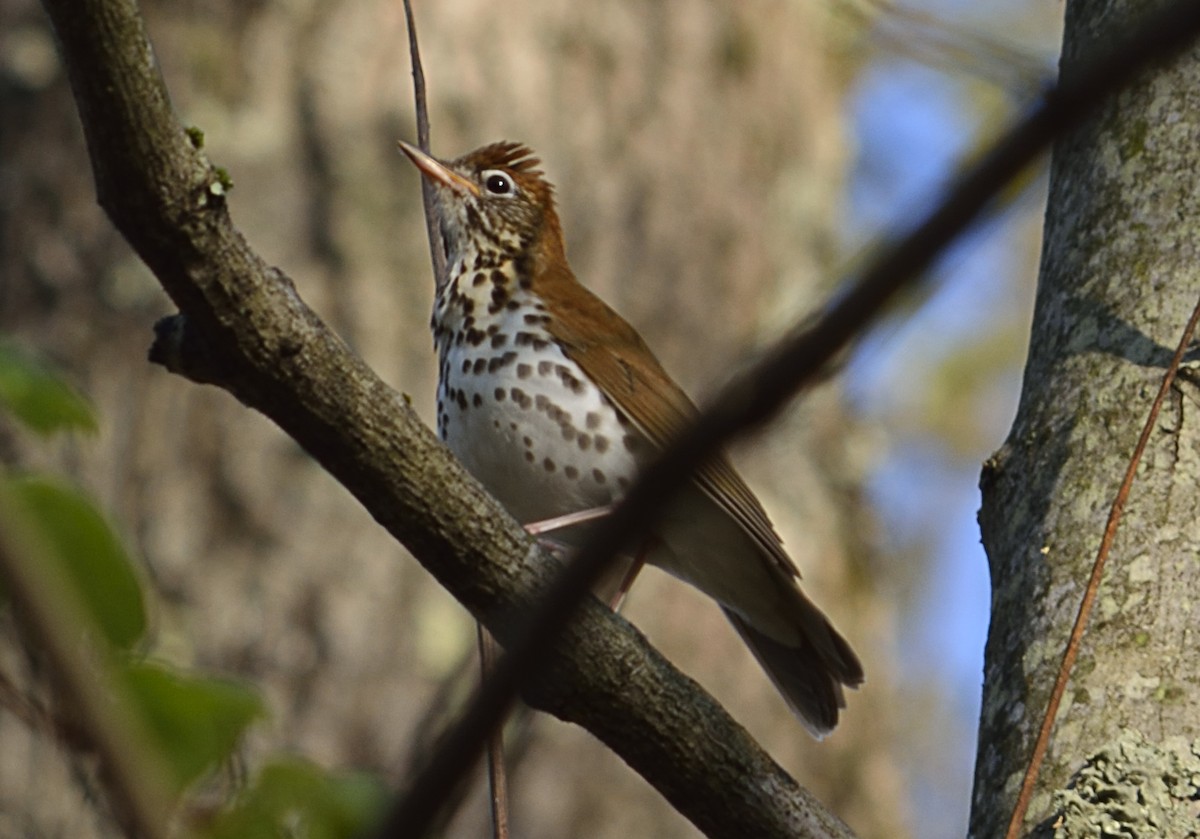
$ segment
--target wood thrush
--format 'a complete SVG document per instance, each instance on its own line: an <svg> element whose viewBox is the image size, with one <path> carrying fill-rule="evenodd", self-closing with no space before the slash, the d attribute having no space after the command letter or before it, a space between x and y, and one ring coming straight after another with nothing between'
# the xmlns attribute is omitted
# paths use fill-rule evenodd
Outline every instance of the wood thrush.
<svg viewBox="0 0 1200 839"><path fill-rule="evenodd" d="M403 142L399 146L435 187L448 265L447 279L437 290L431 325L439 358L437 431L453 452L517 520L528 524L619 500L638 472L697 412L632 326L577 281L567 262L551 184L544 179L529 148L513 143L496 143L444 163ZM801 721L818 737L832 730L845 703L842 688L860 685L864 674L854 651L798 586L799 574L759 502L725 458L719 456L698 471L692 484L665 511L647 545L646 559L715 598Z"/></svg>

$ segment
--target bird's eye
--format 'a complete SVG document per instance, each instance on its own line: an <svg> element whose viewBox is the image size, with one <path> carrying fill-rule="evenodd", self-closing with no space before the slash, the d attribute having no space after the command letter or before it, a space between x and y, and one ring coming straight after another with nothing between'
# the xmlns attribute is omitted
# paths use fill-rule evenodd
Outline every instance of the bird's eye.
<svg viewBox="0 0 1200 839"><path fill-rule="evenodd" d="M514 189L513 183L509 177L503 174L493 172L485 178L484 185L488 192L494 195L508 195L513 193Z"/></svg>

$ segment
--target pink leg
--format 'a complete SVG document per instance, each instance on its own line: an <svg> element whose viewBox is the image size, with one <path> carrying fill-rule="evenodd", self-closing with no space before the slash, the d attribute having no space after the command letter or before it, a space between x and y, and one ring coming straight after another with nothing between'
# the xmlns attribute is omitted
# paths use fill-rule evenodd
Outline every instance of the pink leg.
<svg viewBox="0 0 1200 839"><path fill-rule="evenodd" d="M608 604L613 612L618 612L637 577L645 564L646 557L651 547L651 542L647 539L638 551L633 562L622 579L621 583Z"/></svg>
<svg viewBox="0 0 1200 839"><path fill-rule="evenodd" d="M611 512L613 508L609 505L571 513L551 519L525 524L524 529L531 534L537 536L575 525L601 518ZM610 608L615 612L619 610L646 561L646 557L653 546L653 540L648 540L642 545L609 603ZM545 547L560 554L563 546L550 540L539 540Z"/></svg>
<svg viewBox="0 0 1200 839"><path fill-rule="evenodd" d="M601 518L611 512L613 507L609 505L571 513L542 521L534 522L523 525L524 529L532 535L539 535Z"/></svg>

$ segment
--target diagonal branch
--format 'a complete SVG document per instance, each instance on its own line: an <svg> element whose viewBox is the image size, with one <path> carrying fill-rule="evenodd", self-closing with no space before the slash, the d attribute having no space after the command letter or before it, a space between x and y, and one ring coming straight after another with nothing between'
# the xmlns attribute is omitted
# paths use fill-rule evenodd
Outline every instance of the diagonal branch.
<svg viewBox="0 0 1200 839"><path fill-rule="evenodd" d="M152 358L177 373L225 388L245 404L267 415L306 449L506 645L515 641L519 618L547 593L556 567L440 445L399 394L387 387L304 304L285 274L261 260L230 221L220 177L175 118L134 0L43 0L57 34L83 124L100 204L184 314L161 323ZM589 601L544 660L547 665L526 691L530 704L589 728L659 789L687 817L712 836L851 836L842 824L783 772L713 700L677 671L621 618Z"/></svg>

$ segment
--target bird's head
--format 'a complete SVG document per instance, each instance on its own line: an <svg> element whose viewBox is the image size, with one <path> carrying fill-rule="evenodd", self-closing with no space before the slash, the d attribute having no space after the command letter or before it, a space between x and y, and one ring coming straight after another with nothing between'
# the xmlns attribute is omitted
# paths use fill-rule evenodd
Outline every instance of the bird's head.
<svg viewBox="0 0 1200 839"><path fill-rule="evenodd" d="M442 232L449 263L470 253L495 253L499 259L532 258L564 258L561 231L554 204L553 187L536 167L540 162L526 146L510 142L494 143L447 162L436 159L402 140L398 145L435 188Z"/></svg>

